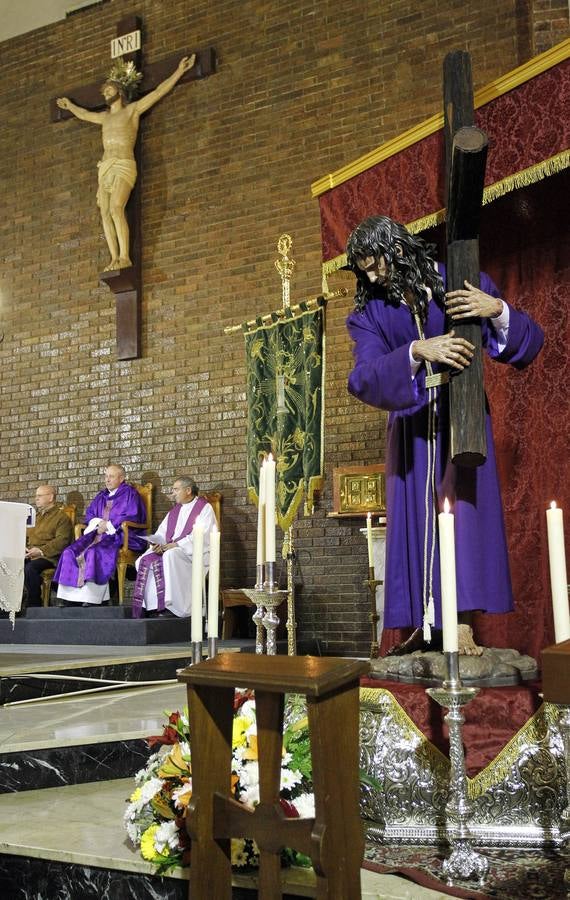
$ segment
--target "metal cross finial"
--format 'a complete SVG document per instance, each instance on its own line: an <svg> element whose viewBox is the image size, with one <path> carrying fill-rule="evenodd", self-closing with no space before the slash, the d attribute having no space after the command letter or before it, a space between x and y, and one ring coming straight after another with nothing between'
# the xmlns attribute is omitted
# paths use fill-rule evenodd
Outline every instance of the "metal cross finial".
<svg viewBox="0 0 570 900"><path fill-rule="evenodd" d="M294 260L288 255L293 243L291 236L287 234L282 234L279 239L277 245L278 252L283 258L275 260L275 266L280 275L282 283L282 292L283 308L287 310L290 306L290 286L293 270L296 264Z"/></svg>

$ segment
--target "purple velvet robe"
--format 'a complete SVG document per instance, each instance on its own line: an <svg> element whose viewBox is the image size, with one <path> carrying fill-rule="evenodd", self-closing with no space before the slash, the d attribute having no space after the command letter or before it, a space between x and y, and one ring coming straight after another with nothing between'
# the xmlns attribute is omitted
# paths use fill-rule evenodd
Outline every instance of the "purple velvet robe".
<svg viewBox="0 0 570 900"><path fill-rule="evenodd" d="M349 377L348 390L365 403L389 411L386 457L387 533L385 580L385 628L421 627L423 622L425 491L427 471L427 391L425 387L425 365L421 367L415 378L410 375L409 346L419 336L408 306L392 306L379 298L368 302L363 312L353 312L347 319L347 326L354 343L355 366ZM483 465L474 469L455 466L448 458L449 419L448 414L448 385L437 388L436 486L438 513L446 496L451 502L455 516L455 533L458 611L481 610L500 613L511 611L513 603L505 532L489 411L486 415L487 459ZM510 315L507 347L499 354L495 331L486 319L482 323L482 343L488 355L495 360L523 368L541 351L543 332L528 316L509 307ZM445 332L445 312L440 301L431 300L424 329L426 339ZM436 530L433 582L436 627L441 628L441 605L439 543ZM481 272L481 290L495 297L501 296L489 276ZM446 369L433 364L434 372ZM440 264L439 269L445 279L444 269Z"/></svg>
<svg viewBox="0 0 570 900"><path fill-rule="evenodd" d="M111 500L112 504L108 518L117 530L114 535L105 534L95 543L96 531L83 535L62 552L54 577L54 582L73 587L80 586L78 558L83 554L85 559L84 581L91 581L101 585L107 583L114 573L119 550L123 542L122 521L130 521L144 523L146 519L146 511L144 503L138 492L129 484L123 481L111 499L107 488L97 494L86 510L85 517L87 523L93 518L103 518L106 504ZM129 531L129 546L132 550L141 551L147 548L148 544L133 532Z"/></svg>

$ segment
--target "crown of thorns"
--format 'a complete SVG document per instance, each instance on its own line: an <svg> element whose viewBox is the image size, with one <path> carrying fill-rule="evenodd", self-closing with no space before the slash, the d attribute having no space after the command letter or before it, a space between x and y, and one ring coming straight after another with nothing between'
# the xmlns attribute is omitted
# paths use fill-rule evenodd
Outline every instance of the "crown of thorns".
<svg viewBox="0 0 570 900"><path fill-rule="evenodd" d="M135 94L142 78L142 73L137 71L132 61L126 62L120 58L112 67L107 77L107 82L112 82L117 84L124 89L130 99Z"/></svg>

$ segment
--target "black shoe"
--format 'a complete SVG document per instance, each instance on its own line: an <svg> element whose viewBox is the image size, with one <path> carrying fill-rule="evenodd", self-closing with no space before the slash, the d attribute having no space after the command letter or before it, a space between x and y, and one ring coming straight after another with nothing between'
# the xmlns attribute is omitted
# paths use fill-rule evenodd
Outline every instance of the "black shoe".
<svg viewBox="0 0 570 900"><path fill-rule="evenodd" d="M177 618L174 613L167 609L166 609L159 611L156 615L157 618Z"/></svg>

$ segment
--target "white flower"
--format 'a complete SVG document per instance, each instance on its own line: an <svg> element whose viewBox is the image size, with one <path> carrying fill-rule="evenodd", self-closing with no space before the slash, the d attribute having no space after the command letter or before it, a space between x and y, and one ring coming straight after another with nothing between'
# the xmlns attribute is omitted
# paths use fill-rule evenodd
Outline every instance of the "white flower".
<svg viewBox="0 0 570 900"><path fill-rule="evenodd" d="M180 722L183 727L184 731L189 729L189 720L188 715L184 714L186 713L181 713L180 716Z"/></svg>
<svg viewBox="0 0 570 900"><path fill-rule="evenodd" d="M281 764L283 768L284 767L288 765L292 758L292 756L289 752L285 752L283 755Z"/></svg>
<svg viewBox="0 0 570 900"><path fill-rule="evenodd" d="M240 802L253 806L257 805L260 799L259 788L259 783L254 783L250 785L244 786L241 791L239 797Z"/></svg>
<svg viewBox="0 0 570 900"><path fill-rule="evenodd" d="M314 794L311 793L307 794L303 794L294 799L293 804L299 814L300 818L313 818L315 815L315 801Z"/></svg>
<svg viewBox="0 0 570 900"><path fill-rule="evenodd" d="M158 852L163 853L167 846L175 850L179 845L178 828L175 821L169 821L160 825L154 836L154 840L155 846Z"/></svg>
<svg viewBox="0 0 570 900"><path fill-rule="evenodd" d="M125 823L126 825L126 829L128 836L130 840L133 845L137 846L140 841L141 832L139 827L134 823L129 821Z"/></svg>
<svg viewBox="0 0 570 900"><path fill-rule="evenodd" d="M281 790L289 790L302 781L302 774L297 770L292 770L285 768L281 768Z"/></svg>
<svg viewBox="0 0 570 900"><path fill-rule="evenodd" d="M136 803L139 809L144 805L149 802L161 791L163 784L162 779L153 777L141 786L141 797Z"/></svg>
<svg viewBox="0 0 570 900"><path fill-rule="evenodd" d="M172 798L176 807L180 809L183 808L183 805L179 803L179 799L183 796L192 792L192 785L190 781L178 789L173 791Z"/></svg>
<svg viewBox="0 0 570 900"><path fill-rule="evenodd" d="M181 741L179 745L180 747L180 751L184 760L190 760L191 755L190 751L190 747L189 743L185 741Z"/></svg>
<svg viewBox="0 0 570 900"><path fill-rule="evenodd" d="M259 765L257 761L248 761L243 765L240 780L242 787L247 787L255 785L259 786Z"/></svg>
<svg viewBox="0 0 570 900"><path fill-rule="evenodd" d="M239 714L247 719L252 723L255 723L256 719L255 712L255 700L248 700L241 706L239 710Z"/></svg>

